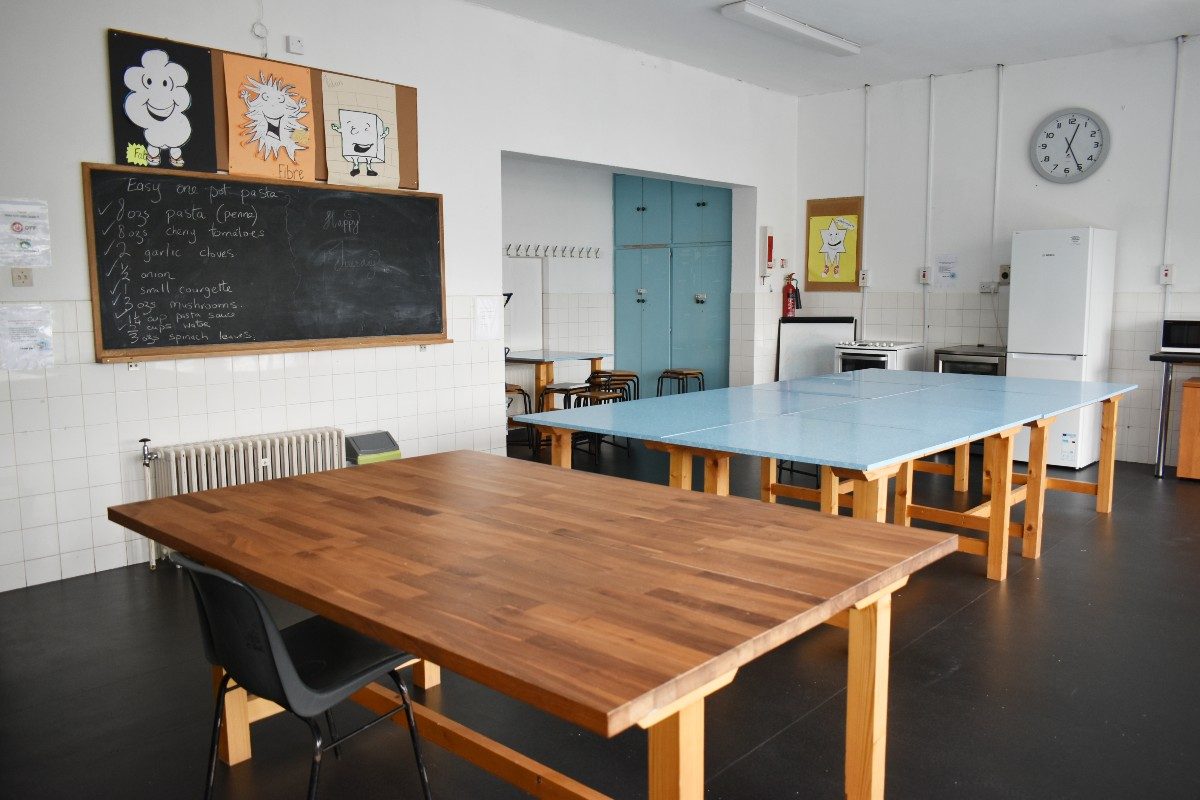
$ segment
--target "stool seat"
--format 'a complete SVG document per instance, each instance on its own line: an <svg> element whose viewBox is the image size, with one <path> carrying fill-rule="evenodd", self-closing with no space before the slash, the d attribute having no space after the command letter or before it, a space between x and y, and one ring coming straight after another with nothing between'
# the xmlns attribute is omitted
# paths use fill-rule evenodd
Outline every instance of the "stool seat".
<svg viewBox="0 0 1200 800"><path fill-rule="evenodd" d="M705 390L704 374L702 370L693 368L670 368L665 370L659 375L657 383L657 395L662 397L664 384L673 381L676 393L686 393L689 389L689 380L696 380L697 388L701 391Z"/></svg>
<svg viewBox="0 0 1200 800"><path fill-rule="evenodd" d="M579 392L573 395L576 404L585 404L590 405L607 402L622 400L626 397L623 392L598 389L591 389L593 390Z"/></svg>

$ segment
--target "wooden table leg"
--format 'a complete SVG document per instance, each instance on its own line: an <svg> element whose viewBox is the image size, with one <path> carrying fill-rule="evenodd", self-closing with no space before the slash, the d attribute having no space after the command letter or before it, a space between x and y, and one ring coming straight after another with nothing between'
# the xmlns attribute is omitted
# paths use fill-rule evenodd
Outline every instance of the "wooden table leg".
<svg viewBox="0 0 1200 800"><path fill-rule="evenodd" d="M230 766L249 760L252 756L250 733L250 724L248 712L248 698L246 690L239 687L229 690L225 696L219 745L219 759ZM225 671L220 667L212 667L215 701L215 690L219 687Z"/></svg>
<svg viewBox="0 0 1200 800"><path fill-rule="evenodd" d="M871 478L855 479L853 494L853 516L858 519L863 519L880 522L886 522L887 496L887 490L888 476Z"/></svg>
<svg viewBox="0 0 1200 800"><path fill-rule="evenodd" d="M441 667L426 660L422 660L413 665L413 681L416 686L423 689L431 689L441 684Z"/></svg>
<svg viewBox="0 0 1200 800"><path fill-rule="evenodd" d="M831 468L825 465L819 465L820 495L820 512L832 515L838 515L840 507L839 487L840 481Z"/></svg>
<svg viewBox="0 0 1200 800"><path fill-rule="evenodd" d="M1027 492L1025 501L1022 546L1022 557L1036 559L1040 557L1042 541L1046 475L1047 467L1047 442L1049 426L1053 421L1053 417L1029 423L1030 434L1029 453L1026 482Z"/></svg>
<svg viewBox="0 0 1200 800"><path fill-rule="evenodd" d="M990 450L994 446L993 437L989 437L984 440L983 474L981 490L984 496L989 496L991 491L991 465L993 461L993 455Z"/></svg>
<svg viewBox="0 0 1200 800"><path fill-rule="evenodd" d="M689 451L672 448L668 450L670 462L669 486L689 491L692 489L693 454Z"/></svg>
<svg viewBox="0 0 1200 800"><path fill-rule="evenodd" d="M649 771L649 800L702 800L704 793L704 709L705 699L701 697L648 729Z"/></svg>
<svg viewBox="0 0 1200 800"><path fill-rule="evenodd" d="M1018 429L1011 429L989 437L986 441L991 443L990 448L985 444L985 451L989 454L986 466L989 476L989 487L991 499L988 534L987 559L987 578L999 581L1005 580L1007 572L1009 527L1011 516L1011 502L1013 437Z"/></svg>
<svg viewBox="0 0 1200 800"><path fill-rule="evenodd" d="M970 442L954 447L954 474L953 483L955 492L966 492L968 488L970 461Z"/></svg>
<svg viewBox="0 0 1200 800"><path fill-rule="evenodd" d="M894 524L907 527L911 525L911 518L909 514L909 507L911 502L914 467L912 460L902 464L896 476L895 488L894 517Z"/></svg>
<svg viewBox="0 0 1200 800"><path fill-rule="evenodd" d="M772 488L777 479L778 461L774 458L764 458L760 458L760 498L763 502L770 503L776 503L776 496Z"/></svg>
<svg viewBox="0 0 1200 800"><path fill-rule="evenodd" d="M704 492L722 496L729 496L730 459L729 455L707 455L704 459Z"/></svg>
<svg viewBox="0 0 1200 800"><path fill-rule="evenodd" d="M903 581L865 599L850 609L848 615L849 637L845 771L845 796L851 800L881 800L884 796L891 610L892 592L904 585Z"/></svg>
<svg viewBox="0 0 1200 800"><path fill-rule="evenodd" d="M1103 401L1100 445L1099 472L1097 487L1096 509L1098 513L1111 513L1112 507L1115 472L1116 446L1119 396Z"/></svg>
<svg viewBox="0 0 1200 800"><path fill-rule="evenodd" d="M547 385L554 382L554 366L553 362L535 363L534 387L535 389L535 403L540 400L543 391Z"/></svg>
<svg viewBox="0 0 1200 800"><path fill-rule="evenodd" d="M556 429L550 429L551 439L551 461L552 465L567 469L572 469L573 432L570 430Z"/></svg>

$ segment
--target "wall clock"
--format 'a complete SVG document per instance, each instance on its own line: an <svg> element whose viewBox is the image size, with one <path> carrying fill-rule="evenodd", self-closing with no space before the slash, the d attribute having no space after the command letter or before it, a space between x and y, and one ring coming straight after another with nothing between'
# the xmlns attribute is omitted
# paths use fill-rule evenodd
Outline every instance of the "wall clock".
<svg viewBox="0 0 1200 800"><path fill-rule="evenodd" d="M1030 140L1030 158L1035 171L1046 180L1058 183L1069 183L1081 180L1091 175L1101 166L1111 146L1111 137L1107 126L1095 113L1081 108L1068 108L1049 114L1034 131Z"/></svg>

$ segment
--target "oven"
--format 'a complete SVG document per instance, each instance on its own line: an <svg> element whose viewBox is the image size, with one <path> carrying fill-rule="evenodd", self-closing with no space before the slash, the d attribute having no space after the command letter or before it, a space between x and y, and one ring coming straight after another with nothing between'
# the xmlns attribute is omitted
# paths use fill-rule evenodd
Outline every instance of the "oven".
<svg viewBox="0 0 1200 800"><path fill-rule="evenodd" d="M923 368L924 350L921 343L884 341L855 341L838 343L835 347L835 368L837 372L849 372L868 369L907 370L918 371Z"/></svg>
<svg viewBox="0 0 1200 800"><path fill-rule="evenodd" d="M937 372L944 373L976 375L997 375L1002 376L1006 374L1006 353L1003 348L984 346L961 346L957 347L940 348L935 351L935 368Z"/></svg>
<svg viewBox="0 0 1200 800"><path fill-rule="evenodd" d="M855 350L851 351L839 350L836 355L836 372L848 372L866 369L889 369L889 353L883 352L859 351Z"/></svg>

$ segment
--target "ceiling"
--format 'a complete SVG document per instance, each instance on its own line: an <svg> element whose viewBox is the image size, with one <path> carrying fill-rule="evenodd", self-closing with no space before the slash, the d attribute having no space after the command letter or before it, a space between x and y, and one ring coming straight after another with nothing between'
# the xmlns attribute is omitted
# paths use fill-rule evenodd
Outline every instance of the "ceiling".
<svg viewBox="0 0 1200 800"><path fill-rule="evenodd" d="M860 56L834 56L727 19L718 12L726 0L470 0L487 7L790 94L807 95L938 74L952 74L1001 63L1012 65L1170 39L1180 34L1200 32L1200 3L1195 0L916 0L824 0L754 0L759 5L863 45Z"/></svg>

